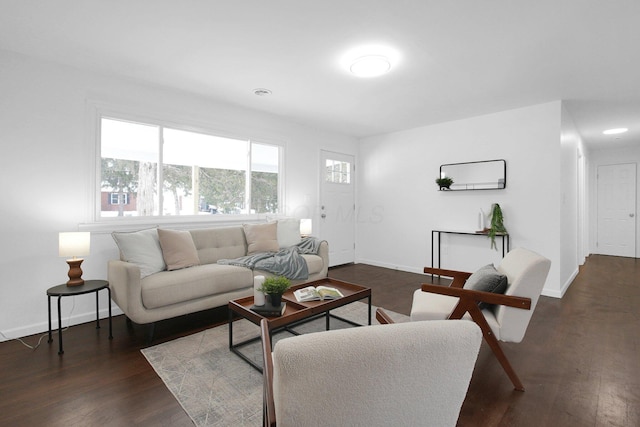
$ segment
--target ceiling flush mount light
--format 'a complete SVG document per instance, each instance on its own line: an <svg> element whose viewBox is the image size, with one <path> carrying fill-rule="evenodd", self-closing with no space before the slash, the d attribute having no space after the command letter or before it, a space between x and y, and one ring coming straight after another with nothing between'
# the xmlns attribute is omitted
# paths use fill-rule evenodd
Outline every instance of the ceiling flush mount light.
<svg viewBox="0 0 640 427"><path fill-rule="evenodd" d="M253 90L254 94L258 96L268 96L272 94L272 91L268 89L262 88L258 88Z"/></svg>
<svg viewBox="0 0 640 427"><path fill-rule="evenodd" d="M341 67L353 75L362 78L368 78L380 76L389 72L399 63L400 55L396 50L388 46L376 44L374 45L367 45L354 48L345 53L340 60Z"/></svg>
<svg viewBox="0 0 640 427"><path fill-rule="evenodd" d="M628 129L626 128L613 128L615 129L610 129L603 131L603 134L606 135L615 135L624 133L628 131Z"/></svg>
<svg viewBox="0 0 640 427"><path fill-rule="evenodd" d="M367 55L355 59L350 68L350 72L356 76L365 78L379 76L388 72L391 67L391 63L387 57L380 55Z"/></svg>

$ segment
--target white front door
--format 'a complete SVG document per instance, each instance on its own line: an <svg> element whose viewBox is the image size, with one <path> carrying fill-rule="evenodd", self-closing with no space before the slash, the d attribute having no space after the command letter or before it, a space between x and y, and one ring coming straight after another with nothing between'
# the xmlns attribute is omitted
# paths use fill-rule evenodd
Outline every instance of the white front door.
<svg viewBox="0 0 640 427"><path fill-rule="evenodd" d="M354 156L326 151L322 151L321 156L320 180L321 184L320 201L320 228L319 237L329 243L329 266L335 266L354 262L355 256L355 229Z"/></svg>
<svg viewBox="0 0 640 427"><path fill-rule="evenodd" d="M636 257L636 164L619 164L598 166L597 177L597 253L605 255Z"/></svg>

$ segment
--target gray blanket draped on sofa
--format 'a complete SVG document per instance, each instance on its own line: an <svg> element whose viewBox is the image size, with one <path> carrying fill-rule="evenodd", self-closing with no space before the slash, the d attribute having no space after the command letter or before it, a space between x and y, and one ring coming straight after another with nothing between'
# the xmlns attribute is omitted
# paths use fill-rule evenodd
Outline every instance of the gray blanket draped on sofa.
<svg viewBox="0 0 640 427"><path fill-rule="evenodd" d="M233 259L224 259L216 261L219 264L232 265L267 271L276 275L283 276L293 280L307 279L309 274L307 265L301 254L317 254L320 247L321 241L314 237L306 237L299 243L288 248L284 248L277 252L266 252L253 254Z"/></svg>

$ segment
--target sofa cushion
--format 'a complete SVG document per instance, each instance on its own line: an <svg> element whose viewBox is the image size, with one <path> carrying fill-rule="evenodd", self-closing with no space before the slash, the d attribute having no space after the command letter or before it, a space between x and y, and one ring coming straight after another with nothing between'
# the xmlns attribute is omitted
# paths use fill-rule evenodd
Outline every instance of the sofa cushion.
<svg viewBox="0 0 640 427"><path fill-rule="evenodd" d="M277 252L279 249L277 238L277 222L270 222L265 224L244 224L243 226L248 246L247 254L251 254L261 252Z"/></svg>
<svg viewBox="0 0 640 427"><path fill-rule="evenodd" d="M174 270L194 266L200 263L195 245L189 231L183 230L176 230L158 229L157 231L164 260L167 266L167 270Z"/></svg>
<svg viewBox="0 0 640 427"><path fill-rule="evenodd" d="M414 292L410 316L411 321L436 320L442 320L447 319L457 304L459 300L458 298L449 296L424 292L420 289L418 289Z"/></svg>
<svg viewBox="0 0 640 427"><path fill-rule="evenodd" d="M119 248L121 260L138 265L140 269L141 279L150 275L165 270L165 265L156 227L133 232L113 232L112 236Z"/></svg>
<svg viewBox="0 0 640 427"><path fill-rule="evenodd" d="M225 293L253 286L253 275L250 269L235 266L212 264L206 264L184 269L169 271L147 277L141 282L143 305L148 309L153 309L183 302Z"/></svg>
<svg viewBox="0 0 640 427"><path fill-rule="evenodd" d="M418 288L414 293L412 302L412 306L410 314L410 319L412 322L430 320L441 320L448 319L459 301L460 298L425 292ZM482 312L491 329L498 339L500 339L500 327L492 310L485 308ZM462 318L466 320L472 320L467 312Z"/></svg>
<svg viewBox="0 0 640 427"><path fill-rule="evenodd" d="M247 255L247 247L244 230L238 225L233 227L224 227L189 230L197 251L200 264L214 264L220 259L233 259Z"/></svg>
<svg viewBox="0 0 640 427"><path fill-rule="evenodd" d="M297 244L301 242L300 227L300 220L292 218L286 218L277 220L277 239L279 248L286 248Z"/></svg>
<svg viewBox="0 0 640 427"><path fill-rule="evenodd" d="M493 264L488 264L475 272L468 278L464 286L465 289L470 289L480 291L503 294L507 288L507 277L496 270ZM484 303L479 303L478 305L480 309L487 308L492 305Z"/></svg>

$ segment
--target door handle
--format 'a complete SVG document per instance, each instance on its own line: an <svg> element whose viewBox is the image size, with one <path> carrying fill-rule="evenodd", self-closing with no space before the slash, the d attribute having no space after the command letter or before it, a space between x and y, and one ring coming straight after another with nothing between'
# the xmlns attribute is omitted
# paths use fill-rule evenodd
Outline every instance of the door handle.
<svg viewBox="0 0 640 427"><path fill-rule="evenodd" d="M633 213L629 214L630 217L632 218L636 215Z"/></svg>
<svg viewBox="0 0 640 427"><path fill-rule="evenodd" d="M322 213L324 214L321 214L321 218L326 218L326 214Z"/></svg>

